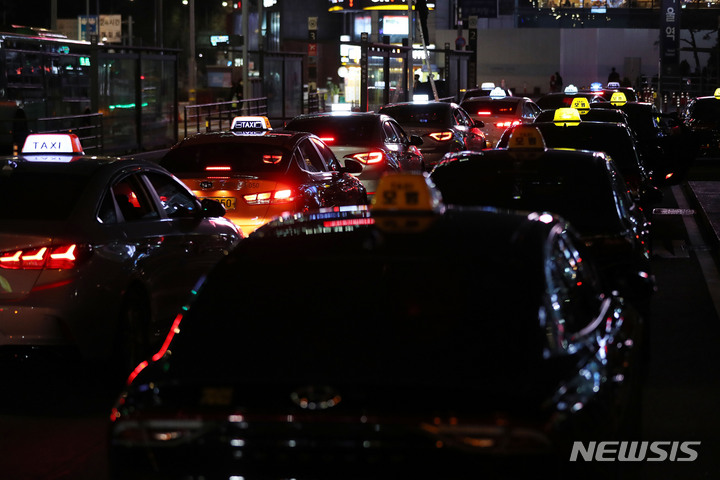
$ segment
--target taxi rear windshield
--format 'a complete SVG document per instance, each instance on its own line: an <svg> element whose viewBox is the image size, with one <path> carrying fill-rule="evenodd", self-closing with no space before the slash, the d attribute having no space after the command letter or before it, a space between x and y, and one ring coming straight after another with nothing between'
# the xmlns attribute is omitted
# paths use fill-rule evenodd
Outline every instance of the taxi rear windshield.
<svg viewBox="0 0 720 480"><path fill-rule="evenodd" d="M84 175L60 172L56 170L49 172L38 172L24 171L18 169L9 174L0 175L0 220L64 220L69 217L85 187L88 178Z"/></svg>
<svg viewBox="0 0 720 480"><path fill-rule="evenodd" d="M247 174L262 174L283 172L287 170L290 157L280 148L269 145L234 142L193 145L184 146L170 150L160 163L165 168L176 174L230 174L234 173Z"/></svg>
<svg viewBox="0 0 720 480"><path fill-rule="evenodd" d="M438 105L426 104L424 105L411 105L395 106L382 109L382 113L392 116L394 119L404 127L446 126L450 124L450 109L445 105Z"/></svg>
<svg viewBox="0 0 720 480"><path fill-rule="evenodd" d="M472 100L462 104L461 106L471 115L483 114L492 115L515 115L519 104L515 101L499 100Z"/></svg>
<svg viewBox="0 0 720 480"><path fill-rule="evenodd" d="M323 139L332 138L328 143L331 145L349 145L373 141L378 141L380 137L379 125L377 117L371 116L366 117L348 116L328 116L293 120L287 123L285 127L286 130L305 132L313 133Z"/></svg>
<svg viewBox="0 0 720 480"><path fill-rule="evenodd" d="M700 101L696 102L692 109L691 117L697 120L704 121L711 121L716 122L720 117L720 101L715 99L708 101Z"/></svg>

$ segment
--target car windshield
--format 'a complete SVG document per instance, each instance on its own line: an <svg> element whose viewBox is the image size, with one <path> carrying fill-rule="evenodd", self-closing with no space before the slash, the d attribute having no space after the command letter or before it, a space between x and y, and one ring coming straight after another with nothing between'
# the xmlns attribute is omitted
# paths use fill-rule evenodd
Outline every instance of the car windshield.
<svg viewBox="0 0 720 480"><path fill-rule="evenodd" d="M233 173L250 174L279 173L287 170L289 162L289 156L286 151L276 146L257 143L229 142L216 142L180 146L170 150L160 162L161 165L176 174L229 174Z"/></svg>
<svg viewBox="0 0 720 480"><path fill-rule="evenodd" d="M539 123L534 125L539 126L547 148L571 148L605 152L611 157L621 171L626 172L637 172L639 165L639 161L632 136L625 126L617 125L607 125L606 129L597 122L593 124L589 123L573 126L559 126L552 123Z"/></svg>
<svg viewBox="0 0 720 480"><path fill-rule="evenodd" d="M568 163L550 166L550 162L496 162L489 158L477 157L466 161L457 161L435 170L432 176L433 181L441 191L445 203L457 205L481 205L532 211L540 210L557 213L569 221L582 235L603 234L622 231L623 227L619 214L613 189L606 171L602 171L597 164L590 169L578 164L585 159L580 158L574 168L568 168ZM598 181L588 182L586 178L596 178Z"/></svg>
<svg viewBox="0 0 720 480"><path fill-rule="evenodd" d="M516 101L496 99L474 99L466 102L463 102L461 106L471 115L486 115L501 116L503 115L514 116L518 115L517 111L520 104Z"/></svg>
<svg viewBox="0 0 720 480"><path fill-rule="evenodd" d="M495 379L508 385L517 383L514 374L536 368L542 342L537 317L541 302L542 268L540 246L535 250L502 236L481 231L471 221L459 230L438 230L434 235L416 234L409 243L406 236L384 236L380 230L345 227L332 234L309 228L304 236L251 239L216 269L198 296L175 341L174 360L179 372L226 378L244 378L247 382L299 384L310 377L377 385L411 384L428 386L482 384ZM332 288L323 282L323 276L298 276L298 272L319 272L332 265ZM419 279L431 279L438 286L435 294ZM495 368L499 360L506 363L503 369Z"/></svg>
<svg viewBox="0 0 720 480"><path fill-rule="evenodd" d="M404 127L443 127L451 125L451 112L446 104L420 104L416 105L399 105L382 108L380 113L384 113L393 117Z"/></svg>
<svg viewBox="0 0 720 480"><path fill-rule="evenodd" d="M336 116L330 115L317 117L297 118L291 120L285 125L285 130L308 132L312 133L334 145L348 145L381 142L378 117L372 116Z"/></svg>
<svg viewBox="0 0 720 480"><path fill-rule="evenodd" d="M21 167L3 172L0 176L0 220L64 220L68 218L78 201L88 181L87 175L70 172L63 172L62 169L54 168L48 171L29 170Z"/></svg>
<svg viewBox="0 0 720 480"><path fill-rule="evenodd" d="M716 122L720 117L720 100L714 99L714 98L708 101L696 101L692 109L691 118L701 121L711 121Z"/></svg>

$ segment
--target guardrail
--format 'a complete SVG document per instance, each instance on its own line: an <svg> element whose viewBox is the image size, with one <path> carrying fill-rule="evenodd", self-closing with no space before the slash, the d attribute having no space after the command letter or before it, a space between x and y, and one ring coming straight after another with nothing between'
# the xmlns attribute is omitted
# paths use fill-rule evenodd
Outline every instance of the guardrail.
<svg viewBox="0 0 720 480"><path fill-rule="evenodd" d="M184 129L183 133L185 137L195 133L217 131L230 128L234 116L249 115L267 116L267 97L261 97L252 99L193 105L188 105L184 107L183 118Z"/></svg>
<svg viewBox="0 0 720 480"><path fill-rule="evenodd" d="M103 125L103 115L99 113L86 114L70 116L38 118L34 120L28 120L29 132L44 133L72 133L78 136L85 152L86 153L98 155L103 153L104 148Z"/></svg>

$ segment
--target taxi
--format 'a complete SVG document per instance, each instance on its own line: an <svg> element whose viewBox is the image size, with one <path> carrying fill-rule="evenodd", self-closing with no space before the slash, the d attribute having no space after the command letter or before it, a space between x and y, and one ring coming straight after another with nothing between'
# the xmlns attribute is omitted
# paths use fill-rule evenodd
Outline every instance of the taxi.
<svg viewBox="0 0 720 480"><path fill-rule="evenodd" d="M655 284L651 266L651 223L637 203L630 197L622 174L606 153L565 148L559 149L548 148L539 129L533 125L515 127L510 137L507 148L476 152L463 152L447 157L432 173L431 178L440 190L445 202L452 205L474 206L482 205L513 209L552 212L567 220L578 232L588 251L596 260L602 277L610 288L616 289L645 311L655 290Z"/></svg>
<svg viewBox="0 0 720 480"><path fill-rule="evenodd" d="M197 134L181 141L172 147L159 163L187 184L198 197L214 199L223 204L226 210L226 217L234 222L246 236L271 219L286 212L301 212L323 207L368 203L366 189L352 173L359 173L363 168L358 161L350 160L342 166L327 145L311 133L273 130L267 117L241 116L233 119L230 131Z"/></svg>
<svg viewBox="0 0 720 480"><path fill-rule="evenodd" d="M568 85L563 92L551 92L543 95L534 102L543 110L572 107L572 103L579 97L585 98L590 103L604 103L608 101L598 92L588 91L580 91L575 85Z"/></svg>
<svg viewBox="0 0 720 480"><path fill-rule="evenodd" d="M107 361L124 373L166 335L175 312L201 277L241 241L242 233L224 217L225 210L218 202L198 199L185 185L163 168L150 161L84 155L79 138L72 134L31 134L26 139L20 156L0 158L0 353L15 356L79 358L85 361Z"/></svg>
<svg viewBox="0 0 720 480"><path fill-rule="evenodd" d="M594 121L622 123L629 125L629 119L626 113L618 108L591 108L590 103L585 97L574 97L569 108L575 108L580 115L582 120L587 121ZM536 116L534 122L541 122L554 121L555 109L546 109Z"/></svg>
<svg viewBox="0 0 720 480"><path fill-rule="evenodd" d="M717 88L713 95L696 97L690 100L679 112L679 118L682 123L691 133L696 138L698 146L697 154L701 157L715 158L720 157L720 88Z"/></svg>
<svg viewBox="0 0 720 480"><path fill-rule="evenodd" d="M465 150L480 150L489 147L485 134L482 130L484 123L480 121L476 121L461 107L457 104L450 102L431 101L427 102L404 102L385 105L379 109L379 113L387 115L395 119L405 131L422 139L422 143L419 148L423 156L426 170L431 170L442 158L447 153Z"/></svg>
<svg viewBox="0 0 720 480"><path fill-rule="evenodd" d="M117 479L140 478L149 473L166 478L381 478L468 478L528 478L541 467L556 472L558 465L567 465L569 439L613 437L629 420L643 321L634 308L600 283L591 257L579 254L580 239L566 222L553 214L456 207L446 204L425 173L384 175L370 207L325 210L276 218L247 238L210 274L179 315L162 348L135 369L109 414L109 464ZM331 272L332 286L293 281L283 289L267 287L317 271ZM352 299L357 286L362 286L362 302Z"/></svg>
<svg viewBox="0 0 720 480"><path fill-rule="evenodd" d="M624 178L629 192L642 208L650 212L653 205L662 200L662 192L653 183L652 174L641 157L635 136L627 125L619 123L584 121L577 109L572 108L560 108L555 111L553 121L533 123L540 131L548 148L570 148L605 152L613 161ZM513 128L509 128L498 143L498 148L506 148Z"/></svg>
<svg viewBox="0 0 720 480"><path fill-rule="evenodd" d="M485 125L482 129L486 137L487 142L492 146L496 145L503 132L509 127L521 124L532 123L542 111L530 98L509 96L499 87L492 90L488 96L470 98L462 101L460 105L476 122L481 122Z"/></svg>

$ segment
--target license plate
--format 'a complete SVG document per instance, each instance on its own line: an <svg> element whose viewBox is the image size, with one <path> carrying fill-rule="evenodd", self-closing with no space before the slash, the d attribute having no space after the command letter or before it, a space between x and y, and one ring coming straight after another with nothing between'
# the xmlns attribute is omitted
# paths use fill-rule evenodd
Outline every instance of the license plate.
<svg viewBox="0 0 720 480"><path fill-rule="evenodd" d="M220 203L224 206L226 210L234 210L236 207L236 198L232 197L205 197L219 202Z"/></svg>

